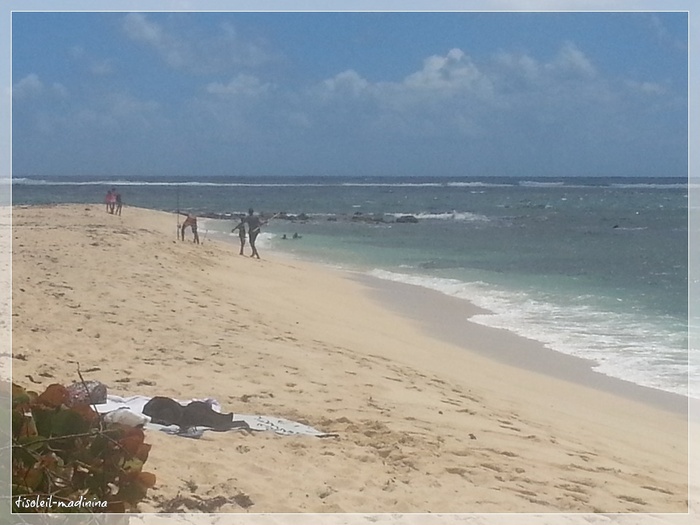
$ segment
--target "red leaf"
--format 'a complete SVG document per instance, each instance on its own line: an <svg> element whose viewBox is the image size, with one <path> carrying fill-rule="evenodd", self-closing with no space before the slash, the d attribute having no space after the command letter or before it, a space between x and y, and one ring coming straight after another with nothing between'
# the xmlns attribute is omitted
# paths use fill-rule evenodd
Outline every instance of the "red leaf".
<svg viewBox="0 0 700 525"><path fill-rule="evenodd" d="M144 462L148 459L148 456L151 449L151 445L146 443L143 443L139 446L138 450L135 455L136 458Z"/></svg>
<svg viewBox="0 0 700 525"><path fill-rule="evenodd" d="M90 405L86 404L75 404L71 409L81 415L86 422L91 423L97 419L99 415Z"/></svg>
<svg viewBox="0 0 700 525"><path fill-rule="evenodd" d="M50 384L47 388L35 401L38 404L46 405L47 406L57 408L66 403L69 397L67 389L63 386L59 384Z"/></svg>
<svg viewBox="0 0 700 525"><path fill-rule="evenodd" d="M128 435L120 439L119 442L120 446L125 450L130 457L136 456L140 448L143 443L144 437L142 431L140 435L136 434Z"/></svg>
<svg viewBox="0 0 700 525"><path fill-rule="evenodd" d="M148 488L152 488L156 482L156 478L155 474L148 472L140 472L138 475L138 480L144 487Z"/></svg>

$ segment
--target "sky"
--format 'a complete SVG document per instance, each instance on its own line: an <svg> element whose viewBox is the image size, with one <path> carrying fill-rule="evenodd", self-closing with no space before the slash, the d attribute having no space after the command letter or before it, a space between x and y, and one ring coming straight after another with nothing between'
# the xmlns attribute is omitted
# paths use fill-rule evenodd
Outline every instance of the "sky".
<svg viewBox="0 0 700 525"><path fill-rule="evenodd" d="M688 176L688 13L678 12L160 12L17 12L11 14L12 176L354 176Z"/></svg>

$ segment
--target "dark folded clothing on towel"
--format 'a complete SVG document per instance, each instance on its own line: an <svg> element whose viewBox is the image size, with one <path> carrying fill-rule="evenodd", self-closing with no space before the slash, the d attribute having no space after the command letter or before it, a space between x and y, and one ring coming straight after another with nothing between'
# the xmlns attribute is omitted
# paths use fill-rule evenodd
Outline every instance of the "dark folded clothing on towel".
<svg viewBox="0 0 700 525"><path fill-rule="evenodd" d="M247 428L248 426L245 422L239 421L233 422L233 413L224 414L214 411L209 404L201 401L193 401L185 406L170 398L158 396L148 401L143 409L143 413L150 416L153 423L165 425L177 425L183 430L198 426L207 427L219 431L225 431L237 427Z"/></svg>

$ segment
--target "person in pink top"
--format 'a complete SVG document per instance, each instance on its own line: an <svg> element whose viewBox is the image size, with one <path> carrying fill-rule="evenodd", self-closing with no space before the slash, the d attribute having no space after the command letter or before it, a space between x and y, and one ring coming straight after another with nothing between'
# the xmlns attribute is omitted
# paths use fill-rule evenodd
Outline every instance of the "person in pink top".
<svg viewBox="0 0 700 525"><path fill-rule="evenodd" d="M113 194L111 188L107 193L105 198L106 210L109 213L113 213Z"/></svg>
<svg viewBox="0 0 700 525"><path fill-rule="evenodd" d="M107 210L110 214L114 214L117 200L117 193L115 188L111 188L108 192L105 199Z"/></svg>

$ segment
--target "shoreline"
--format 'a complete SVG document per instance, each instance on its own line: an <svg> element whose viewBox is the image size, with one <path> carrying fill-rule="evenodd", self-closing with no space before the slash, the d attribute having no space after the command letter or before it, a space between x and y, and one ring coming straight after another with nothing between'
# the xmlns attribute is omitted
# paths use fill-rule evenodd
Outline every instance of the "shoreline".
<svg viewBox="0 0 700 525"><path fill-rule="evenodd" d="M450 296L434 289L373 276L360 269L345 268L316 261L312 258L284 252L283 250L265 248L268 252L281 257L317 264L349 273L350 278L371 289L371 296L393 311L413 321L425 325L426 333L443 341L451 343L506 364L558 378L635 400L676 413L689 414L689 404L700 403L700 398L694 399L687 395L640 384L630 380L596 371L597 363L593 360L553 350L544 343L506 329L492 327L468 320L474 315L490 313L465 299ZM490 342L496 334L505 334L506 342L495 347ZM237 240L221 235L220 240L238 246ZM426 300L432 305L428 308L422 304Z"/></svg>
<svg viewBox="0 0 700 525"><path fill-rule="evenodd" d="M377 513L513 513L688 512L687 420L675 413L503 363L431 335L421 323L375 299L376 290L343 271L263 252L261 261L239 256L235 245L210 238L202 246L173 239L173 214L126 207L122 218L106 214L102 205L13 208L12 339L14 381L37 390L56 382L71 383L78 363L88 379L103 381L111 394L217 399L225 412L278 416L308 424L338 438L283 437L268 433L207 432L198 441L149 431L146 441L154 446L145 467L156 474L157 484L140 508L145 513L160 512L179 501L173 512L193 511L182 502L217 502L213 512ZM505 347L521 343L497 332L487 340ZM244 493L253 506L242 507L231 497Z"/></svg>
<svg viewBox="0 0 700 525"><path fill-rule="evenodd" d="M465 299L451 296L430 288L376 277L362 271L332 266L282 251L267 249L273 256L294 261L300 261L338 271L367 289L370 297L384 307L423 327L428 336L457 346L468 352L474 352L494 361L611 394L673 413L695 418L700 421L700 415L690 412L690 406L700 406L700 399L694 399L680 394L638 384L634 382L595 371L595 361L550 349L543 343L505 329L492 327L471 321L472 316L490 313ZM221 236L220 240L238 247L237 240Z"/></svg>
<svg viewBox="0 0 700 525"><path fill-rule="evenodd" d="M686 396L636 384L630 381L605 375L594 370L594 362L575 356L565 354L548 348L541 342L529 339L508 330L486 326L468 320L473 316L486 312L464 299L449 296L438 291L412 284L395 282L359 273L352 277L369 288L371 296L393 311L421 325L430 336L458 346L467 351L472 351L498 362L609 393L675 413L687 415L690 401Z"/></svg>

